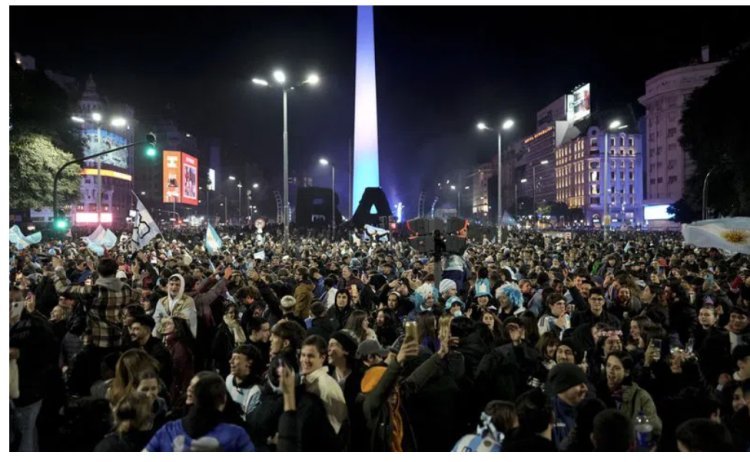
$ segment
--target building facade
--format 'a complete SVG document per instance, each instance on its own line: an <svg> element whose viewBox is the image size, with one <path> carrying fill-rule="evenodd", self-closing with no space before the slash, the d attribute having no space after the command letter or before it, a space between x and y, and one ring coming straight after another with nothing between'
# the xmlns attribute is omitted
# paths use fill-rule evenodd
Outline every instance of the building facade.
<svg viewBox="0 0 750 462"><path fill-rule="evenodd" d="M642 134L636 133L602 131L596 126L590 126L584 134L563 142L555 151L555 169L556 201L567 204L570 209L577 208L582 209L586 226L600 226L604 219L604 201L609 200L609 213L613 227L630 226L638 226L643 224L643 163ZM608 179L605 190L604 172L605 148L608 152L607 159L609 165L607 171Z"/></svg>
<svg viewBox="0 0 750 462"><path fill-rule="evenodd" d="M693 173L693 165L688 153L684 152L679 142L682 133L681 118L686 102L692 92L705 84L723 62L714 62L687 66L667 71L647 80L645 94L639 98L639 102L646 108L646 132L648 151L645 155L645 174L646 180L645 203L649 205L671 204L682 198L686 179Z"/></svg>
<svg viewBox="0 0 750 462"><path fill-rule="evenodd" d="M126 149L85 161L82 166L80 191L81 195L79 202L69 211L74 226L94 228L100 224L106 227L117 229L125 229L133 199L131 193L133 182L134 160L134 149ZM83 156L87 156L133 143L136 123L133 108L127 105L117 105L105 103L98 93L93 78L89 76L78 104L78 111L70 117L73 122L79 124L84 142Z"/></svg>
<svg viewBox="0 0 750 462"><path fill-rule="evenodd" d="M555 170L554 159L556 144L556 128L555 123L524 139L525 153L519 160L515 169L518 194L519 198L531 198L530 210L535 210L544 205L548 205L555 201L556 195Z"/></svg>

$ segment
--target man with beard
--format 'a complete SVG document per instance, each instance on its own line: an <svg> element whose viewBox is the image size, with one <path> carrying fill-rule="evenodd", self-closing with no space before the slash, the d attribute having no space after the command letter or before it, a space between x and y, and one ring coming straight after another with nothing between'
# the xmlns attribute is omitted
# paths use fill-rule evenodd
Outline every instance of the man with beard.
<svg viewBox="0 0 750 462"><path fill-rule="evenodd" d="M608 311L620 319L629 319L639 314L642 309L640 301L637 297L632 297L632 292L629 286L620 286L616 293L615 298L607 307Z"/></svg>
<svg viewBox="0 0 750 462"><path fill-rule="evenodd" d="M129 333L132 343L129 347L138 348L143 350L158 361L159 365L159 374L161 378L168 387L171 383L172 379L172 357L162 342L151 335L154 328L154 321L152 317L144 315L137 315L129 326Z"/></svg>

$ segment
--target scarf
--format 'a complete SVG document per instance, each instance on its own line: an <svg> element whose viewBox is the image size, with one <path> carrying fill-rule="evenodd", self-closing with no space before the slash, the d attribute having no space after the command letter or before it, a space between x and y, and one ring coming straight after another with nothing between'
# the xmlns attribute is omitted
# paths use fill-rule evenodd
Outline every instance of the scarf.
<svg viewBox="0 0 750 462"><path fill-rule="evenodd" d="M246 343L246 336L240 324L235 317L234 319L224 316L223 318L224 322L233 334L234 336L235 345L238 346Z"/></svg>
<svg viewBox="0 0 750 462"><path fill-rule="evenodd" d="M403 436L404 436L403 421L400 411L400 394L397 386L392 395L388 400L390 411L392 432L391 433L391 451L396 452L403 452L402 444Z"/></svg>

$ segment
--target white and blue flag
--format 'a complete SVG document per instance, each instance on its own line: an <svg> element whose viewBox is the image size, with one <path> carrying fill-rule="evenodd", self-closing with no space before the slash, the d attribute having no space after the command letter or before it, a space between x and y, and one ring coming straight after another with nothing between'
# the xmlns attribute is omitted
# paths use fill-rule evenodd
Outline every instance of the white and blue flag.
<svg viewBox="0 0 750 462"><path fill-rule="evenodd" d="M222 240L212 225L208 224L207 229L205 241L205 246L206 250L210 253L214 253L219 251L222 247Z"/></svg>
<svg viewBox="0 0 750 462"><path fill-rule="evenodd" d="M41 240L42 236L41 232L37 232L27 236L23 235L20 229L17 225L15 225L9 229L9 237L10 243L14 244L19 251L33 244L38 244Z"/></svg>
<svg viewBox="0 0 750 462"><path fill-rule="evenodd" d="M699 221L689 224L682 224L682 232L685 243L704 248L715 248L724 250L731 253L735 253L750 254L750 217L733 217Z"/></svg>
<svg viewBox="0 0 750 462"><path fill-rule="evenodd" d="M160 231L156 223L146 208L136 195L137 203L136 216L134 220L134 226L132 240L137 250L145 246L160 233Z"/></svg>

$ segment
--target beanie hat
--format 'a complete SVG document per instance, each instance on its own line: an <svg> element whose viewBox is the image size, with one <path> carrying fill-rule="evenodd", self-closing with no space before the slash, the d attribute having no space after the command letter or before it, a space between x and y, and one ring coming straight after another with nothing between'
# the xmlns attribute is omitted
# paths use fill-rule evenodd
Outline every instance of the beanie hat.
<svg viewBox="0 0 750 462"><path fill-rule="evenodd" d="M550 370L547 382L547 388L552 395L556 395L578 385L587 382L586 375L580 367L573 364L564 363L557 365Z"/></svg>
<svg viewBox="0 0 750 462"><path fill-rule="evenodd" d="M445 306L445 307L449 309L450 308L455 304L459 304L463 310L464 306L465 308L465 304L460 298L456 296L452 296L446 301Z"/></svg>
<svg viewBox="0 0 750 462"><path fill-rule="evenodd" d="M345 331L341 330L332 334L331 339L335 340L342 346L343 350L347 353L350 358L354 359L357 353L358 343L356 339L350 334Z"/></svg>
<svg viewBox="0 0 750 462"><path fill-rule="evenodd" d="M453 280L449 279L444 279L440 281L439 286L439 290L440 294L443 294L447 292L452 289L457 289L457 285L456 284Z"/></svg>
<svg viewBox="0 0 750 462"><path fill-rule="evenodd" d="M371 355L385 356L389 350L384 349L377 340L370 339L364 341L360 343L357 349L356 355L358 359L366 358Z"/></svg>
<svg viewBox="0 0 750 462"><path fill-rule="evenodd" d="M582 359L582 353L577 344L570 339L571 338L566 338L560 342L560 345L564 345L568 347L572 350L576 363L579 363Z"/></svg>
<svg viewBox="0 0 750 462"><path fill-rule="evenodd" d="M287 295L281 298L280 304L283 309L289 309L293 308L296 304L297 302L296 300L293 296Z"/></svg>

